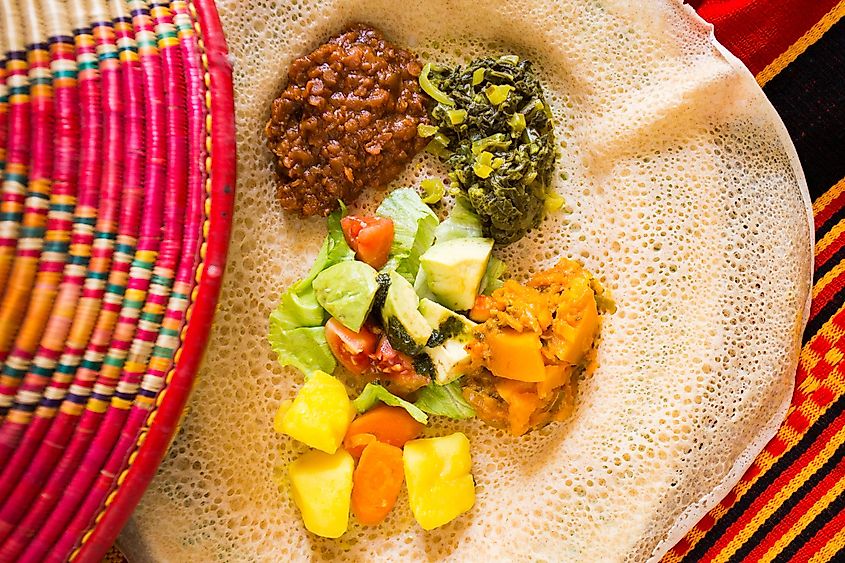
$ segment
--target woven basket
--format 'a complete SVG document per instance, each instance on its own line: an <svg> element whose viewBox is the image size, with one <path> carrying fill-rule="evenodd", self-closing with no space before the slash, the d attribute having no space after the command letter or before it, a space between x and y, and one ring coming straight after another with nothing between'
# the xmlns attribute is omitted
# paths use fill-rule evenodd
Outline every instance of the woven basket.
<svg viewBox="0 0 845 563"><path fill-rule="evenodd" d="M0 365L0 561L99 561L108 550L154 473L177 427L205 346L220 287L229 235L235 180L234 114L230 64L213 1L63 0L0 0Z"/></svg>

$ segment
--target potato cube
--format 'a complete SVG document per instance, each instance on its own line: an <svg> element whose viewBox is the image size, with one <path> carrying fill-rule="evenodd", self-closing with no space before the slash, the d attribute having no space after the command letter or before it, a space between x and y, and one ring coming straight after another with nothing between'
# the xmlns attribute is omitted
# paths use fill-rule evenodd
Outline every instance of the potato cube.
<svg viewBox="0 0 845 563"><path fill-rule="evenodd" d="M306 528L314 534L329 538L337 538L347 531L353 481L354 461L350 454L341 448L335 454L329 454L318 451L310 451L289 465L289 475L292 486L293 499L300 511Z"/></svg>
<svg viewBox="0 0 845 563"><path fill-rule="evenodd" d="M463 433L455 433L448 436L413 440L405 443L403 459L405 475L412 513L423 529L430 530L446 524L472 507L475 500L475 489L471 471L471 459L469 449L469 441Z"/></svg>
<svg viewBox="0 0 845 563"><path fill-rule="evenodd" d="M339 447L356 412L347 394L345 386L337 379L321 371L316 371L305 383L291 404L282 415L280 424L274 425L284 433L316 449L332 454Z"/></svg>

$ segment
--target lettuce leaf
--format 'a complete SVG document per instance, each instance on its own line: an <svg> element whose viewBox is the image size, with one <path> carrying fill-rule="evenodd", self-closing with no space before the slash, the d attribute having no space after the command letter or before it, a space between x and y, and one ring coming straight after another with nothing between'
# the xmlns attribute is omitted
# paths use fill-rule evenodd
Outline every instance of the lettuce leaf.
<svg viewBox="0 0 845 563"><path fill-rule="evenodd" d="M282 331L302 327L310 327L323 325L325 318L324 311L317 301L312 285L313 281L327 263L328 237L324 242L314 264L306 277L297 281L282 294L279 305L270 314L270 330Z"/></svg>
<svg viewBox="0 0 845 563"><path fill-rule="evenodd" d="M393 191L383 200L376 212L378 216L390 218L394 224L394 237L388 262L383 271L394 270L413 284L419 267L419 258L433 243L435 230L439 223L437 216L421 199L415 190L408 188L401 188Z"/></svg>
<svg viewBox="0 0 845 563"><path fill-rule="evenodd" d="M271 324L270 333L268 338L273 349L277 353L279 362L283 366L292 366L298 369L305 375L306 379L317 369L331 374L336 366L336 361L327 343L323 326L311 327L303 327L286 330L278 330Z"/></svg>
<svg viewBox="0 0 845 563"><path fill-rule="evenodd" d="M462 196L458 196L453 207L448 216L435 230L435 235L437 242L444 242L451 239L471 237L483 237L481 221L476 213L472 209L467 199Z"/></svg>
<svg viewBox="0 0 845 563"><path fill-rule="evenodd" d="M347 260L353 260L355 257L355 253L348 245L343 234L341 224L341 220L347 213L347 209L343 202L339 202L341 206L327 217L327 222L328 234L325 242L326 248L326 255L325 262L315 274L314 272L314 277L321 271L339 262Z"/></svg>
<svg viewBox="0 0 845 563"><path fill-rule="evenodd" d="M482 236L482 223L464 196L458 195L455 204L447 217L435 230L436 239L438 243L453 239ZM491 255L479 289L479 293L488 295L503 284L501 277L505 274L507 267L503 261ZM430 294L425 280L425 274L421 269L415 283L415 288L421 297L430 297L424 294L427 290Z"/></svg>
<svg viewBox="0 0 845 563"><path fill-rule="evenodd" d="M281 331L304 327L322 326L325 318L324 310L317 301L311 284L307 283L297 289L296 285L283 293L279 305L270 313L270 326L271 330Z"/></svg>
<svg viewBox="0 0 845 563"><path fill-rule="evenodd" d="M426 413L444 416L455 419L469 419L476 415L474 409L467 403L462 394L460 385L458 381L454 381L446 385L430 384L420 390L414 405Z"/></svg>
<svg viewBox="0 0 845 563"><path fill-rule="evenodd" d="M507 266L505 262L493 256L491 256L481 283L479 291L481 294L488 295L503 285L502 277L507 270Z"/></svg>
<svg viewBox="0 0 845 563"><path fill-rule="evenodd" d="M380 385L369 383L365 387L362 392L353 402L353 404L359 413L363 413L372 408L379 401L390 406L402 407L416 420L423 424L427 424L428 418L426 414L419 408L413 404L396 396Z"/></svg>
<svg viewBox="0 0 845 563"><path fill-rule="evenodd" d="M346 242L339 222L347 210L341 202L341 208L330 214L327 220L328 232L314 263L306 276L293 284L282 294L279 305L270 313L268 340L275 351L282 366L293 366L300 370L307 377L318 368L330 374L336 365L335 360L328 347L322 326L326 320L326 313L317 300L312 284L317 275L327 268L342 261L354 260L354 253Z"/></svg>

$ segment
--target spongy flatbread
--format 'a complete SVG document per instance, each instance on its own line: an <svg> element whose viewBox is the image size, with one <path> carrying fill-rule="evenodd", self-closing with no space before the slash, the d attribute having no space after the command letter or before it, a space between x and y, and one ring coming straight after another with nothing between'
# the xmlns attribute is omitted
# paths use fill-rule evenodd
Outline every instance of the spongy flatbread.
<svg viewBox="0 0 845 563"><path fill-rule="evenodd" d="M659 556L734 484L780 423L790 398L811 280L812 243L806 186L784 127L747 70L713 40L710 27L677 1L586 0L483 2L471 0L391 1L387 0L217 1L235 65L240 183L227 279L207 358L180 433L119 544L136 561L280 561L292 559L397 560L642 561ZM577 258L601 278L617 300L618 312L604 321L597 371L580 383L577 408L571 420L518 439L474 421L455 425L437 421L426 432L434 436L460 428L471 440L478 499L473 511L444 527L425 534L411 518L405 492L385 523L368 529L352 521L349 532L340 540L324 540L307 534L280 474L305 448L271 432L271 418L280 401L292 395L302 379L296 373L279 367L266 341L267 317L282 290L307 271L325 233L324 221L285 215L274 201L272 163L261 134L273 98L282 87L289 62L357 20L382 28L389 38L429 59L455 62L480 53L513 52L534 59L554 110L560 150L557 184L571 211L546 220L540 229L502 253L518 279L565 256ZM421 157L395 186L414 185L420 177L445 171ZM371 193L353 209L372 206L384 193Z"/></svg>

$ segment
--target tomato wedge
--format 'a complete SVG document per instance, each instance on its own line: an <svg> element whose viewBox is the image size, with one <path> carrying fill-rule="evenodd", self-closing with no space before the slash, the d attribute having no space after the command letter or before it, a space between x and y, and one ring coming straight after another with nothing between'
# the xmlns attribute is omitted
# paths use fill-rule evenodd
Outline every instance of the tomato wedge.
<svg viewBox="0 0 845 563"><path fill-rule="evenodd" d="M356 252L356 257L376 269L382 268L387 262L394 235L394 225L392 220L388 218L369 216L358 216L350 215L341 219L341 227L348 245Z"/></svg>
<svg viewBox="0 0 845 563"><path fill-rule="evenodd" d="M372 366L371 356L375 353L378 340L378 336L365 325L357 333L344 326L334 318L330 318L325 327L326 340L335 358L347 369L355 375L360 375Z"/></svg>
<svg viewBox="0 0 845 563"><path fill-rule="evenodd" d="M405 396L430 383L430 379L418 373L414 367L412 357L394 349L390 344L386 336L382 336L372 357L373 363L372 369L373 373L389 391L401 396Z"/></svg>

